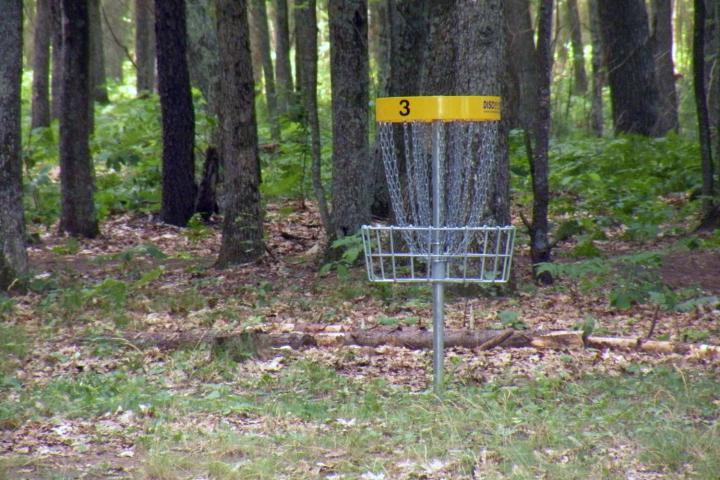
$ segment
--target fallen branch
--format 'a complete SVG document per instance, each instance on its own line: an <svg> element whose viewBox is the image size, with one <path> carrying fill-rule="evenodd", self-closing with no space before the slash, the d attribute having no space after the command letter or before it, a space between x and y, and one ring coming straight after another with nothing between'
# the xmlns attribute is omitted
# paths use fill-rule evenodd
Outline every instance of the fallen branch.
<svg viewBox="0 0 720 480"><path fill-rule="evenodd" d="M225 352L234 358L265 357L272 348L289 347L296 350L309 347L326 346L353 346L376 347L389 345L416 350L431 349L433 344L432 332L414 327L378 327L370 329L347 332L280 333L246 332L231 334L218 334L211 332L188 332L171 334L161 333L140 333L125 336L122 340L138 348L156 347L162 349L196 348L203 344L211 344L214 353ZM514 348L527 347L539 349L568 350L579 350L585 348L632 351L656 354L676 354L700 357L720 357L720 346L666 341L647 340L641 337L589 337L584 340L581 331L523 332L512 330L480 330L450 329L445 331L444 342L446 348L461 347L472 349L487 350L494 348ZM104 341L118 341L117 337L106 337Z"/></svg>

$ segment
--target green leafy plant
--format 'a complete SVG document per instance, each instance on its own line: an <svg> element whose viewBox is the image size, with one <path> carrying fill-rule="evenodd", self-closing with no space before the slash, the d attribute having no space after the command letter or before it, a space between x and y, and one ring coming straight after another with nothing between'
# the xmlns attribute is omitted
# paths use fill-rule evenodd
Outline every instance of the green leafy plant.
<svg viewBox="0 0 720 480"><path fill-rule="evenodd" d="M331 248L341 252L338 259L327 263L322 266L320 270L320 275L327 275L330 271L335 270L341 279L346 280L349 278L349 269L358 262L364 250L362 238L359 233L354 235L344 237L333 242Z"/></svg>
<svg viewBox="0 0 720 480"><path fill-rule="evenodd" d="M528 328L527 324L520 319L520 313L515 311L507 310L502 311L498 312L498 317L503 327L512 329L517 330L524 330Z"/></svg>

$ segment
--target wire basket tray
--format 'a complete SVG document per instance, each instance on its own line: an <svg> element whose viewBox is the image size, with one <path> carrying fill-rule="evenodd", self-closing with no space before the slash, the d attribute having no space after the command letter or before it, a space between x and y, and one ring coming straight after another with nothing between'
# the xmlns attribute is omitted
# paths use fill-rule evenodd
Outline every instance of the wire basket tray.
<svg viewBox="0 0 720 480"><path fill-rule="evenodd" d="M368 277L369 281L376 282L489 283L503 283L509 280L515 233L514 226L448 227L431 227L366 225L361 228ZM433 267L439 263L441 268Z"/></svg>

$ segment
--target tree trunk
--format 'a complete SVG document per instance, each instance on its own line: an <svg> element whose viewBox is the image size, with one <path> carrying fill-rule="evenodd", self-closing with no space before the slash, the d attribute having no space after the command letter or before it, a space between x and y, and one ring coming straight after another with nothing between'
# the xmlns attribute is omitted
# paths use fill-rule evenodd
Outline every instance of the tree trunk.
<svg viewBox="0 0 720 480"><path fill-rule="evenodd" d="M36 21L34 33L33 64L32 102L31 111L31 129L50 126L49 84L50 44L52 25L50 6L50 0L38 0L36 6Z"/></svg>
<svg viewBox="0 0 720 480"><path fill-rule="evenodd" d="M155 8L152 0L135 0L135 62L137 69L137 89L138 95L154 91L155 87L156 43L156 37L154 28L155 18Z"/></svg>
<svg viewBox="0 0 720 480"><path fill-rule="evenodd" d="M584 48L582 38L582 25L577 4L577 0L566 0L566 7L567 19L570 30L570 34L573 53L574 85L575 94L580 95L584 95L588 88L588 84L585 66Z"/></svg>
<svg viewBox="0 0 720 480"><path fill-rule="evenodd" d="M167 223L184 227L195 211L197 189L194 178L194 115L187 61L187 40L185 0L155 0L155 26L157 45L158 88L161 102L163 139L162 203L161 218Z"/></svg>
<svg viewBox="0 0 720 480"><path fill-rule="evenodd" d="M549 240L548 208L549 200L549 187L548 183L549 167L548 157L550 121L550 95L552 60L551 45L553 4L551 0L542 0L540 9L538 22L539 26L537 46L535 44L528 0L510 0L504 4L510 41L509 49L510 57L516 60L510 63L511 75L519 93L519 117L520 123L525 132L526 149L531 169L533 193L533 208L532 219L527 225L531 239L531 257L533 265L551 260L551 244ZM544 283L551 283L552 276L544 274L536 279Z"/></svg>
<svg viewBox="0 0 720 480"><path fill-rule="evenodd" d="M102 29L102 16L100 8L100 0L88 0L88 4L90 20L90 53L92 90L94 100L101 103L105 103L109 102L108 94L106 86L106 79L104 53Z"/></svg>
<svg viewBox="0 0 720 480"><path fill-rule="evenodd" d="M219 121L219 113L221 109L219 51L217 35L215 2L211 0L187 0L188 48L189 70L191 83L198 87L206 101L205 109L208 116ZM220 140L218 126L213 126L210 133L209 144L205 152L205 159L203 167L203 174L198 195L197 212L202 214L203 218L207 220L214 213L218 213L218 205L216 201L216 188L220 180L219 158L220 154L219 150Z"/></svg>
<svg viewBox="0 0 720 480"><path fill-rule="evenodd" d="M388 52L382 53L378 52L378 56L385 55L387 64L387 72L379 75L379 80L385 82L378 85L382 96L413 96L420 95L422 66L428 39L428 0L388 0L387 19ZM381 153L376 139L373 155L372 186L373 199L371 209L373 215L381 217L390 217L391 208ZM401 126L395 129L395 145L398 161L398 169L402 178L404 178L405 166L404 161L405 157Z"/></svg>
<svg viewBox="0 0 720 480"><path fill-rule="evenodd" d="M332 110L333 126L333 166L332 185L333 215L332 238L341 238L357 233L362 225L370 221L369 175L371 171L370 164L368 134L369 68L367 33L367 0L328 0L330 28Z"/></svg>
<svg viewBox="0 0 720 480"><path fill-rule="evenodd" d="M592 95L590 119L590 129L593 134L598 137L602 137L604 131L603 94L604 76L603 67L604 63L603 59L600 22L598 8L598 0L589 0L588 4L590 20L590 27L592 42Z"/></svg>
<svg viewBox="0 0 720 480"><path fill-rule="evenodd" d="M3 53L0 57L0 121L0 291L6 292L18 278L26 274L28 269L28 261L25 245L25 234L22 193L21 122L21 86L23 43L22 29L23 23L22 0L0 0L0 9L3 13L0 17L0 49Z"/></svg>
<svg viewBox="0 0 720 480"><path fill-rule="evenodd" d="M278 108L280 113L287 114L292 103L292 96L294 91L290 55L289 19L288 12L288 4L287 0L275 0L275 41L276 63L276 70L278 97Z"/></svg>
<svg viewBox="0 0 720 480"><path fill-rule="evenodd" d="M652 42L655 60L657 82L660 100L659 131L664 132L671 130L677 132L679 128L678 113L678 99L676 91L673 57L673 39L672 26L673 0L653 0L653 22Z"/></svg>
<svg viewBox="0 0 720 480"><path fill-rule="evenodd" d="M644 0L598 0L598 9L601 22L601 32L610 85L613 120L616 134L631 133L649 136L660 136L667 132L661 130L658 122L659 108L659 95L656 81L654 60L649 40L648 19Z"/></svg>
<svg viewBox="0 0 720 480"><path fill-rule="evenodd" d="M254 18L257 29L257 38L258 43L257 47L261 56L268 119L270 126L272 141L276 143L280 142L280 127L278 121L278 112L274 73L271 52L267 10L265 0L251 0L252 17Z"/></svg>
<svg viewBox="0 0 720 480"><path fill-rule="evenodd" d="M221 70L221 92L223 100L221 111L221 148L224 171L223 186L224 196L223 209L224 217L221 249L216 265L221 268L231 264L246 262L259 258L264 252L262 216L259 191L260 169L254 102L254 83L250 47L246 0L217 0L217 25Z"/></svg>
<svg viewBox="0 0 720 480"><path fill-rule="evenodd" d="M296 79L302 100L304 120L310 128L312 164L311 171L313 190L318 203L321 220L329 236L331 220L326 198L325 188L322 182L321 167L322 163L320 129L317 100L317 64L318 60L316 4L315 0L296 0L294 9L296 32L296 57L298 72L303 72Z"/></svg>
<svg viewBox="0 0 720 480"><path fill-rule="evenodd" d="M374 66L374 70L376 74L375 83L373 86L375 96L386 96L389 78L390 64L390 45L391 43L390 10L393 0L369 0L369 29L368 33L369 47L369 54ZM422 8L416 1L415 3L415 9ZM425 3L422 0L420 4Z"/></svg>
<svg viewBox="0 0 720 480"><path fill-rule="evenodd" d="M702 191L702 217L700 229L705 230L713 230L720 227L720 210L716 204L715 198L714 169L712 154L711 139L706 87L705 82L705 24L707 16L705 5L705 0L694 0L693 72L694 94L698 120L698 130L701 153L702 176L703 180Z"/></svg>
<svg viewBox="0 0 720 480"><path fill-rule="evenodd" d="M553 0L542 0L540 8L538 33L537 54L539 81L536 87L538 91L538 100L536 117L532 128L533 144L533 160L531 165L533 190L533 209L531 235L531 259L534 267L540 263L551 261L551 246L549 238L548 210L549 202L549 142L551 115L550 100L550 93L552 74L552 22ZM538 275L535 269L535 276L541 282L547 284L552 283L552 277L548 272Z"/></svg>
<svg viewBox="0 0 720 480"><path fill-rule="evenodd" d="M88 2L79 2L71 0L62 0L63 38L62 94L60 104L60 170L62 211L60 225L60 230L74 236L93 238L99 233L94 203L94 168L89 149L91 92L90 51L90 32Z"/></svg>
<svg viewBox="0 0 720 480"><path fill-rule="evenodd" d="M51 113L52 119L58 119L60 115L60 104L62 92L62 17L61 0L50 0L51 22L51 49L52 47L51 60L52 64L51 69Z"/></svg>
<svg viewBox="0 0 720 480"><path fill-rule="evenodd" d="M127 46L129 31L125 19L130 9L130 4L129 0L102 0L101 5L101 11L105 67L107 76L118 82L122 82L123 76L123 65L126 59L128 50Z"/></svg>

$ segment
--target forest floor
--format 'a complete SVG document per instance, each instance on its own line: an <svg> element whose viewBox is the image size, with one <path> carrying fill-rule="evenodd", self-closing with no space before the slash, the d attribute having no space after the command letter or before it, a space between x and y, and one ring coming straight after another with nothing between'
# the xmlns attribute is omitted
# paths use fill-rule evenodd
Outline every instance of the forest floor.
<svg viewBox="0 0 720 480"><path fill-rule="evenodd" d="M720 465L720 358L593 349L539 350L534 348L454 349L446 350L447 391L441 398L429 392L431 353L387 345L376 348L330 345L302 349L278 348L259 358L237 362L212 350L201 338L251 329L272 333L305 332L345 332L383 325L430 327L430 286L369 285L360 266L351 270L348 278L318 274L322 230L316 212L293 205L270 205L266 225L268 254L259 262L217 271L212 266L220 241L218 226L178 229L142 216L119 216L104 223L99 239L77 241L46 232L29 251L36 276L30 293L15 296L0 305L0 361L0 479L101 478L191 479L284 478L438 479L443 478L628 478L717 478ZM603 282L560 279L552 286L538 287L531 281L528 253L522 245L517 248L513 288L464 291L450 288L445 310L447 328L490 329L513 328L541 331L575 329L591 323L594 335L644 338L652 328L653 339L720 345L720 250L679 248L679 237L641 244L612 239L599 243L605 262L643 251L662 252L659 267L641 268L645 279L663 286L662 298L678 295L676 303L646 301L619 308L607 301L619 272ZM134 345L133 335L144 333L178 334L196 332L198 344L175 349ZM558 262L570 262L571 241L557 246Z"/></svg>

